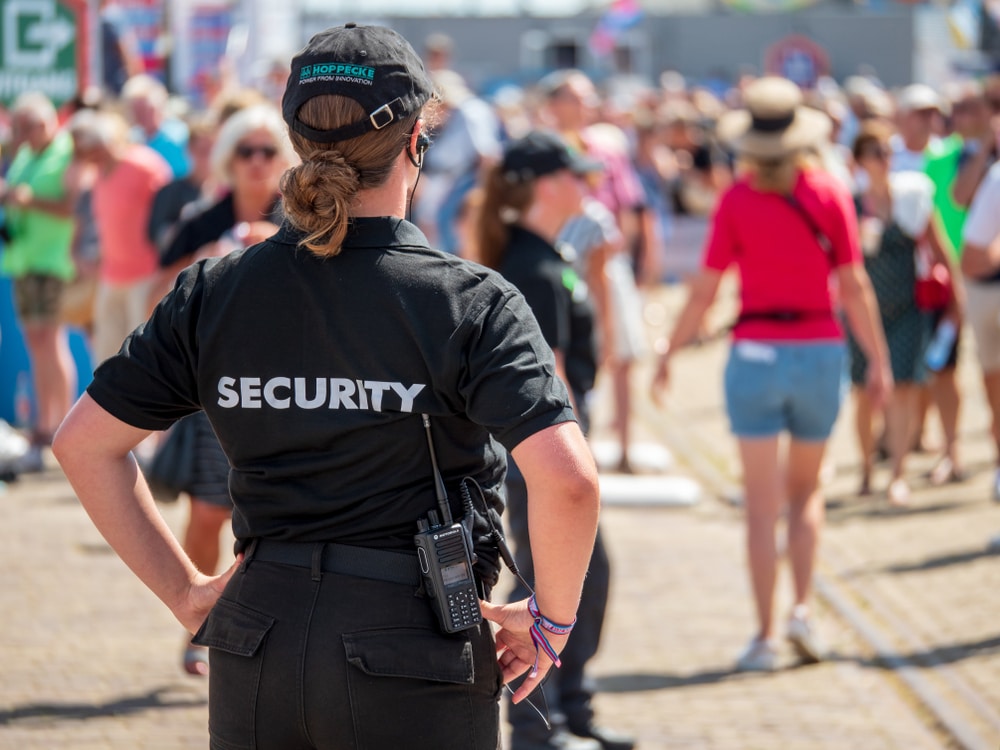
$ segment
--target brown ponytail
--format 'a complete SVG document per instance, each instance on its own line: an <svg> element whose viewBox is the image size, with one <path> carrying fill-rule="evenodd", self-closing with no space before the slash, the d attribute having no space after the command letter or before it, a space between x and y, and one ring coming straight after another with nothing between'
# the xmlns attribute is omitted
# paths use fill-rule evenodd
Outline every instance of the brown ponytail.
<svg viewBox="0 0 1000 750"><path fill-rule="evenodd" d="M509 227L531 204L534 196L532 182L509 182L506 178L501 164L496 164L485 175L485 187L476 227L476 242L480 263L495 270L500 267L509 238Z"/></svg>
<svg viewBox="0 0 1000 750"><path fill-rule="evenodd" d="M402 149L407 148L409 137L417 120L421 116L420 112L358 137L330 144L315 143L292 131L289 134L292 144L302 161L283 175L280 186L285 216L292 225L307 234L301 243L316 255L333 256L339 253L346 233L352 204L359 190L375 188L383 184L391 172ZM332 95L321 95L308 100L299 111L299 119L312 128L327 130L362 120L367 116L359 104L349 98Z"/></svg>

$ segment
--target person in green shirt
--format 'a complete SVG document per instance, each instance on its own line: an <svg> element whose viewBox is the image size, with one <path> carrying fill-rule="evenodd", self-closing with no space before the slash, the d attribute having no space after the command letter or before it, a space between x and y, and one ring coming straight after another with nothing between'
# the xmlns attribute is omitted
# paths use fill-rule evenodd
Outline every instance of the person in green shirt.
<svg viewBox="0 0 1000 750"><path fill-rule="evenodd" d="M8 237L0 261L0 272L12 278L14 303L30 359L36 404L36 415L32 436L33 450L26 468L41 468L41 446L47 444L70 407L75 391L75 368L69 348L66 330L59 317L61 301L66 285L75 275L71 252L74 224L72 216L72 195L66 184L66 173L73 156L72 142L68 135L59 132L56 110L48 98L38 93L27 93L18 98L12 109L11 129L16 152L0 189Z"/></svg>

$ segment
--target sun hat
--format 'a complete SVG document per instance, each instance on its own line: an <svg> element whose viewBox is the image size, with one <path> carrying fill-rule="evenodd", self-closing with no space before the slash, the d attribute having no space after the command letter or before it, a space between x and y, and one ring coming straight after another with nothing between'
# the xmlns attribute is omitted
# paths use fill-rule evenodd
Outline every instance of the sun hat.
<svg viewBox="0 0 1000 750"><path fill-rule="evenodd" d="M559 135L548 131L535 130L508 144L504 151L501 166L502 173L506 181L512 184L529 181L564 169L580 175L592 173L603 169L603 164L598 161L585 158L571 149Z"/></svg>
<svg viewBox="0 0 1000 750"><path fill-rule="evenodd" d="M907 86L900 91L897 97L897 105L900 112L915 112L925 110L931 110L942 111L944 107L943 99L929 86L925 84L916 83Z"/></svg>
<svg viewBox="0 0 1000 750"><path fill-rule="evenodd" d="M330 28L313 36L307 45L292 60L290 73L282 101L283 117L291 130L315 142L329 143L350 139L381 128L396 120L418 111L431 97L434 89L421 60L407 41L395 31L382 26L365 26L349 23L341 27ZM310 99L327 94L348 97L359 103L368 114L362 120L330 130L318 130L303 123L298 116L300 108Z"/></svg>
<svg viewBox="0 0 1000 750"><path fill-rule="evenodd" d="M725 113L719 120L716 130L718 138L741 154L754 157L775 159L819 143L828 136L832 128L832 122L824 112L804 106L801 90L792 81L780 77L771 76L758 79L747 87L744 96L745 108Z"/></svg>

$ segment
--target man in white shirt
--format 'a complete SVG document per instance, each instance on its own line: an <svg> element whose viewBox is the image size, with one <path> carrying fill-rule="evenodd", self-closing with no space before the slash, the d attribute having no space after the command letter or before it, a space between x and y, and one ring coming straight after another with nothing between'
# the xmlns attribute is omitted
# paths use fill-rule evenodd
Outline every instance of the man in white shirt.
<svg viewBox="0 0 1000 750"><path fill-rule="evenodd" d="M892 172L907 171L924 172L926 149L938 139L934 134L934 122L943 112L943 105L941 99L933 89L923 84L913 84L902 89L897 98L897 124L898 132L889 138L892 151L890 166Z"/></svg>
<svg viewBox="0 0 1000 750"><path fill-rule="evenodd" d="M1000 241L1000 171L1000 163L992 166L976 192L963 229L963 241L961 267L965 282L966 302L966 317L972 328L976 343L977 353L983 373L984 389L992 412L992 432L997 448L998 467L995 474L993 486L993 498L1000 503ZM1000 535L990 543L1000 545Z"/></svg>

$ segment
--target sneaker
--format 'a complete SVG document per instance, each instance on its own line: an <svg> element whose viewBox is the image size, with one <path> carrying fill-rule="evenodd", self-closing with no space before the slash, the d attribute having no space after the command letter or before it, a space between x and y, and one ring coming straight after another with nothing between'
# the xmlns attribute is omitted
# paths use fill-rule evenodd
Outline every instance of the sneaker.
<svg viewBox="0 0 1000 750"><path fill-rule="evenodd" d="M797 653L804 663L818 663L824 660L826 651L805 613L797 606L788 623L787 636Z"/></svg>
<svg viewBox="0 0 1000 750"><path fill-rule="evenodd" d="M616 730L603 726L588 723L581 726L570 724L568 729L574 736L595 739L603 750L632 750L636 743L635 739Z"/></svg>
<svg viewBox="0 0 1000 750"><path fill-rule="evenodd" d="M542 737L523 737L512 733L511 742L511 750L603 750L601 743L596 739L576 736L562 728L556 728L552 733Z"/></svg>
<svg viewBox="0 0 1000 750"><path fill-rule="evenodd" d="M44 460L41 447L37 445L31 445L26 452L17 463L16 468L17 473L38 473L44 471Z"/></svg>
<svg viewBox="0 0 1000 750"><path fill-rule="evenodd" d="M777 654L776 649L772 641L754 637L738 657L736 667L738 671L772 671L776 668Z"/></svg>

